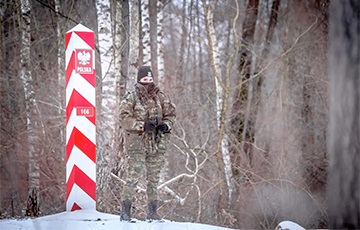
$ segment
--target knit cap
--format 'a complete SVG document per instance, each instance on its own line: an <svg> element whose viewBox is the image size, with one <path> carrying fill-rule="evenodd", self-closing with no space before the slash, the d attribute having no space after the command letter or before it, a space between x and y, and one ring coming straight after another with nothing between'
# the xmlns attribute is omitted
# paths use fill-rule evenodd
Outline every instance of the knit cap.
<svg viewBox="0 0 360 230"><path fill-rule="evenodd" d="M150 77L154 78L151 70L149 66L141 66L138 71L137 82L139 82L141 78L146 77Z"/></svg>

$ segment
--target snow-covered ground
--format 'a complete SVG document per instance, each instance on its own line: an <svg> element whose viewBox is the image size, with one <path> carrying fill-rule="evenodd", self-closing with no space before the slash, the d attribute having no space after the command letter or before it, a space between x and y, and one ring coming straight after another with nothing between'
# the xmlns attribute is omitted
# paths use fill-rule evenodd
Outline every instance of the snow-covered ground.
<svg viewBox="0 0 360 230"><path fill-rule="evenodd" d="M136 223L124 223L119 221L119 216L115 215L98 212L94 210L79 210L72 212L64 212L57 214L31 219L30 218L21 220L13 219L0 220L0 230L106 230L181 230L230 230L229 228L193 223L183 223L166 221L162 223L149 223L144 221L140 221ZM304 230L306 229L291 221L284 221L278 224L277 230Z"/></svg>
<svg viewBox="0 0 360 230"><path fill-rule="evenodd" d="M57 214L31 219L18 220L12 219L0 220L0 230L74 230L146 230L229 230L228 228L192 223L183 223L166 221L162 223L150 223L142 221L135 223L123 223L119 221L119 216L98 212L94 210L80 210L72 212L64 212Z"/></svg>

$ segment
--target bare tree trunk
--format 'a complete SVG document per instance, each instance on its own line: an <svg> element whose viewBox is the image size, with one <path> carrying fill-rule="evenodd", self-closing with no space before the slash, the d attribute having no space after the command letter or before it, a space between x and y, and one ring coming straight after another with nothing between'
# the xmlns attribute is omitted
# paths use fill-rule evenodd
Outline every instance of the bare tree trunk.
<svg viewBox="0 0 360 230"><path fill-rule="evenodd" d="M96 5L98 21L98 29L99 45L101 65L102 87L101 116L100 125L101 129L100 142L97 153L97 169L98 173L97 180L97 196L99 201L97 205L99 210L107 212L110 212L109 196L111 196L110 187L110 182L111 178L110 176L112 165L112 159L114 159L115 147L115 139L116 115L116 87L115 64L114 48L111 18L110 1L108 0L97 0Z"/></svg>
<svg viewBox="0 0 360 230"><path fill-rule="evenodd" d="M158 68L157 66L158 72L158 83L161 89L164 89L165 85L164 72L165 72L164 65L164 48L163 43L164 35L163 26L164 12L163 14L164 7L163 0L157 0L157 62Z"/></svg>
<svg viewBox="0 0 360 230"><path fill-rule="evenodd" d="M64 51L63 44L63 37L61 27L60 6L61 8L60 1L61 0L55 0L56 23L56 29L58 42L57 43L57 65L58 63L57 69L59 85L65 85L65 75L64 70L65 68L63 60L63 56ZM62 103L58 106L61 108L62 107ZM58 100L61 101L63 100Z"/></svg>
<svg viewBox="0 0 360 230"><path fill-rule="evenodd" d="M203 54L202 47L202 43L201 39L199 39L198 40L199 54L198 61L199 75L200 82L199 83L199 94L200 102L202 105L205 101L204 93L203 88L204 77L203 76L203 69L202 71L203 65L203 60L202 56ZM200 38L202 29L200 23L200 8L197 0L197 25L198 37Z"/></svg>
<svg viewBox="0 0 360 230"><path fill-rule="evenodd" d="M40 178L40 171L38 159L39 153L36 147L36 141L37 139L35 129L37 126L36 117L37 117L35 93L33 89L33 80L31 72L30 41L31 37L30 30L30 15L31 9L29 0L21 0L21 37L22 45L20 55L20 79L22 80L24 87L27 122L29 161L29 185L27 207L27 215L34 216L39 216L39 200Z"/></svg>
<svg viewBox="0 0 360 230"><path fill-rule="evenodd" d="M149 0L141 0L141 20L142 30L141 28L142 34L143 56L143 65L150 66L151 68L151 59L150 61L151 56L151 52L150 33L150 19L149 14L150 16L149 7Z"/></svg>
<svg viewBox="0 0 360 230"><path fill-rule="evenodd" d="M257 109L256 100L253 104L253 97L260 94L260 87L256 87L259 83L261 76L254 80L253 78L257 69L257 56L260 52L258 46L259 48L259 36L258 34L260 29L259 27L261 20L264 20L259 16L253 15L253 17L256 17L255 24L251 23L251 25L255 27L252 37L247 37L252 40L252 44L253 54L248 58L252 58L248 60L251 65L250 70L250 80L248 85L247 96L246 110L245 115L245 120L243 124L243 130L241 143L243 151L245 152L248 162L248 166L252 167L252 152L250 152L252 148L246 148L245 146L247 142L253 142L253 131L254 127L252 127L254 123L251 119L252 117L256 117ZM264 43L264 47L263 54L262 58L264 59L268 53L269 45L272 40L274 33L275 27L277 23L277 18L280 2L280 0L274 0L273 3L267 31ZM256 9L254 13L258 13L258 9ZM254 112L250 113L252 109ZM258 7L259 3L255 6ZM249 28L246 30L250 30ZM249 35L252 33L248 33Z"/></svg>
<svg viewBox="0 0 360 230"><path fill-rule="evenodd" d="M130 4L130 36L129 41L130 39L129 64L126 88L129 92L134 90L134 85L136 81L137 71L139 63L139 1L137 0L131 0L129 4Z"/></svg>
<svg viewBox="0 0 360 230"><path fill-rule="evenodd" d="M191 58L192 54L190 50L191 46L192 37L193 33L193 16L192 16L193 0L190 1L190 2L188 18L190 23L188 31L188 40L187 45L188 43L186 54L187 54L185 64L184 62L183 68L182 85L186 86L187 84L187 75L188 75L192 76L193 74L191 72L192 68L190 69L188 69L188 64Z"/></svg>
<svg viewBox="0 0 360 230"><path fill-rule="evenodd" d="M103 94L103 105L108 103L112 104L115 98L114 96L115 94L111 95L111 93L115 92L115 80L114 71L113 38L111 18L110 4L110 0L97 0L96 5L98 20L98 29L99 45L101 64L102 86ZM108 111L104 112L107 113Z"/></svg>
<svg viewBox="0 0 360 230"><path fill-rule="evenodd" d="M252 167L252 157L251 148L245 148L245 143L246 145L247 141L252 142L253 137L252 136L248 126L254 123L250 121L251 117L253 117L251 113L251 109L255 107L254 106L252 102L253 100L254 89L254 85L256 81L252 79L255 73L256 65L257 60L256 55L252 55L251 65L250 72L250 80L248 85L247 96L247 100L245 114L244 116L243 129L241 141L242 150L243 150L245 154L247 159L247 163L248 167ZM256 53L256 49L254 49L254 53Z"/></svg>
<svg viewBox="0 0 360 230"><path fill-rule="evenodd" d="M149 1L149 13L150 35L150 64L149 64L152 68L153 73L157 80L158 80L158 76L157 57L157 42L158 38L157 31L157 7L158 1Z"/></svg>
<svg viewBox="0 0 360 230"><path fill-rule="evenodd" d="M229 202L231 202L232 198L235 188L232 182L232 174L230 157L229 150L229 143L228 136L224 134L225 128L227 102L228 104L229 88L222 81L221 73L220 60L220 55L217 42L215 31L214 21L213 16L216 3L216 0L210 0L209 7L207 9L205 0L203 0L204 12L205 12L206 26L208 35L210 54L211 65L215 76L216 92L216 115L218 127L218 146L217 146L219 154L217 159L221 177L225 177L228 188L228 193Z"/></svg>
<svg viewBox="0 0 360 230"><path fill-rule="evenodd" d="M121 80L122 80L121 76L122 53L123 48L122 39L123 39L122 32L123 22L122 5L122 1L115 1L115 17L114 50L114 58L116 86L115 93L116 100L115 103L116 108L115 109L115 115L119 114L120 112L119 110L121 94L121 88L123 87L121 84ZM115 131L115 140L119 140L120 138L120 126L116 124ZM120 152L117 150L119 150L117 146L114 146L115 152ZM116 120L115 122L117 121L116 116L114 119Z"/></svg>
<svg viewBox="0 0 360 230"><path fill-rule="evenodd" d="M65 56L64 53L64 46L62 30L61 24L60 9L61 5L60 4L60 0L55 0L56 23L57 39L57 67L58 81L59 87L58 87L59 115L61 117L63 117L64 113L65 110L61 108L65 108L64 100L60 99L63 98L63 92L65 92L65 66L63 57ZM60 140L62 144L65 144L65 140L64 136L65 130L65 125L63 125L60 129ZM62 155L65 160L65 153L62 154Z"/></svg>
<svg viewBox="0 0 360 230"><path fill-rule="evenodd" d="M181 29L182 27L181 41L180 52L179 57L180 57L178 65L178 70L177 79L178 85L182 83L183 82L184 72L184 65L185 51L187 34L186 21L186 0L183 0L182 11L182 24Z"/></svg>
<svg viewBox="0 0 360 230"><path fill-rule="evenodd" d="M266 58L269 52L269 47L272 41L274 34L275 28L277 23L278 13L280 5L280 0L274 0L272 6L271 14L270 15L268 28L265 39L264 46L263 55L263 59L267 59Z"/></svg>
<svg viewBox="0 0 360 230"><path fill-rule="evenodd" d="M329 62L328 67L330 90L330 114L328 146L329 170L327 182L327 192L329 212L329 225L330 229L360 229L360 172L359 168L360 162L360 103L359 54L360 34L359 13L360 5L358 0L335 0L331 2L330 11L330 17L329 44L328 48Z"/></svg>
<svg viewBox="0 0 360 230"><path fill-rule="evenodd" d="M122 3L122 22L121 27L122 27L121 31L124 36L122 36L122 47L123 47L121 51L121 78L122 76L121 82L121 86L120 93L122 97L126 91L126 84L129 65L129 43L130 21L129 23L130 19L129 1L121 1Z"/></svg>
<svg viewBox="0 0 360 230"><path fill-rule="evenodd" d="M238 70L239 74L236 92L235 90L234 104L232 109L234 116L232 120L233 127L233 131L237 136L239 132L243 134L239 139L242 143L243 151L248 151L244 147L244 143L247 132L248 126L248 114L241 113L242 108L245 104L245 100L251 98L247 101L248 109L250 109L252 97L252 86L250 81L247 85L243 85L243 81L249 78L252 67L256 63L252 63L252 53L254 37L256 26L258 10L259 0L249 0L246 10L245 18L243 23L242 34L242 38L241 45L239 49L239 59ZM247 92L247 95L243 95Z"/></svg>
<svg viewBox="0 0 360 230"><path fill-rule="evenodd" d="M11 34L11 25L14 20L8 20L12 15L9 1L5 6L5 10L1 15L0 30L0 66L2 79L7 83L0 84L0 91L5 92L6 90L6 94L0 94L1 100L3 102L4 108L1 113L0 128L3 130L9 130L8 133L12 136L20 132L18 126L19 120L17 120L20 112L16 105L14 93L18 92L14 88L14 83L17 76L13 76L10 71L11 65L15 56L13 52L13 47L6 45L12 37ZM8 169L8 175L4 174L0 175L0 187L9 190L8 195L4 191L0 191L0 212L3 213L7 207L4 202L9 202L11 216L21 216L21 211L25 208L21 206L20 193L17 185L19 184L17 173L19 165L16 159L16 155L19 154L18 147L14 140L6 138L6 131L0 133L0 146L8 146L6 151L9 157ZM6 188L5 184L4 176L10 181L10 186ZM1 161L5 163L5 157L1 151ZM9 112L2 112L6 110Z"/></svg>
<svg viewBox="0 0 360 230"><path fill-rule="evenodd" d="M243 45L239 50L240 59L239 60L239 72L243 72L248 73L250 72L251 58L251 46L253 42L255 32L257 17L258 10L259 0L249 0L248 6L247 6L245 19L243 25L243 33L242 37L243 41L242 43Z"/></svg>

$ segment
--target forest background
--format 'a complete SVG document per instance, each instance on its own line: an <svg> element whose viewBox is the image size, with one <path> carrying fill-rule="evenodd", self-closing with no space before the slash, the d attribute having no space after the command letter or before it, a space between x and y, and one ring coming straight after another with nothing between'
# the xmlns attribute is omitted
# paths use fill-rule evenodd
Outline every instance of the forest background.
<svg viewBox="0 0 360 230"><path fill-rule="evenodd" d="M177 122L172 135L160 184L160 212L164 218L176 221L197 222L234 228L273 228L282 220L292 220L307 228L327 228L329 219L326 202L327 167L329 163L327 146L329 114L329 81L327 73L328 64L329 0L172 0L131 0L127 1L105 0L75 0L71 1L49 0L1 0L1 23L0 102L1 108L0 159L0 218L47 215L64 211L66 195L65 176L66 155L65 130L66 120L65 93L64 34L79 23L94 31L96 47L97 187L97 211L120 214L120 195L125 178L123 141L118 113L120 100L127 91L133 90L138 66L152 66L156 82L177 106ZM134 203L134 217L144 219L146 214L144 180L140 183Z"/></svg>

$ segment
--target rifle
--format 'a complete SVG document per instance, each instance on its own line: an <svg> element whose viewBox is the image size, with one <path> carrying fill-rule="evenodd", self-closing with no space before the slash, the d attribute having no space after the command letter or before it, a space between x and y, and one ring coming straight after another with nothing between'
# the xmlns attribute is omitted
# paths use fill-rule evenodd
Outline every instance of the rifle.
<svg viewBox="0 0 360 230"><path fill-rule="evenodd" d="M154 132L156 131L158 124L158 118L156 117L149 117L148 120L149 123L155 125L155 129L152 133L152 131L148 131L148 138L151 138L153 133Z"/></svg>
<svg viewBox="0 0 360 230"><path fill-rule="evenodd" d="M155 140L158 144L159 140L160 142L161 134L163 134L163 132L159 130L158 131L159 121L159 117L150 117L148 120L148 122L155 125L155 129L154 132L148 131L148 137L149 139L152 138L153 133L156 132L156 138Z"/></svg>

